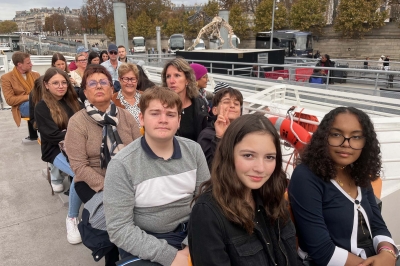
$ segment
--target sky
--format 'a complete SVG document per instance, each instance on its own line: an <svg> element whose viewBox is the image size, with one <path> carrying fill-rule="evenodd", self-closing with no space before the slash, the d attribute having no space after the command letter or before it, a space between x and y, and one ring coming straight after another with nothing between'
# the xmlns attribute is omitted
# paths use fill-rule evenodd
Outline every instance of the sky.
<svg viewBox="0 0 400 266"><path fill-rule="evenodd" d="M66 6L66 0L3 0L0 6L0 20L11 20L15 17L16 11L28 10L32 8L37 8L46 7L50 8L54 7L55 8L62 7L62 8ZM207 2L207 0L172 0L173 3L176 4L192 5L198 2L198 4ZM84 2L82 0L69 0L67 6L71 9L80 8Z"/></svg>

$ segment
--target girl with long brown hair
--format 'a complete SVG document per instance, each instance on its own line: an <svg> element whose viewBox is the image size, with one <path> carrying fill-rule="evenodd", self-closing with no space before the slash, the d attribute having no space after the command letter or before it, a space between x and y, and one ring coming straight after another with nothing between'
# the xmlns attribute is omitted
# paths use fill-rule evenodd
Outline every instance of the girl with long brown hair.
<svg viewBox="0 0 400 266"><path fill-rule="evenodd" d="M34 112L37 126L41 136L41 140L42 160L53 164L59 169L73 178L75 175L70 166L66 158L60 150L59 143L64 140L66 133L68 122L71 116L81 109L74 89L65 71L53 67L48 69L43 77L42 90L42 100L37 103ZM74 188L74 182L72 182L70 187L69 196L69 209L66 221L67 229L67 240L72 244L77 244L81 242L81 238L77 227L78 221L79 210L81 202ZM63 191L63 179L51 180L54 191Z"/></svg>
<svg viewBox="0 0 400 266"><path fill-rule="evenodd" d="M202 185L200 196L196 198L196 202L192 211L189 224L189 247L193 265L230 265L234 266L255 265L298 265L299 261L295 249L295 231L294 226L288 214L287 203L284 199L284 194L287 182L286 177L282 169L282 158L279 135L273 125L266 117L259 115L245 115L238 118L231 123L220 142L215 154L211 174L211 179Z"/></svg>

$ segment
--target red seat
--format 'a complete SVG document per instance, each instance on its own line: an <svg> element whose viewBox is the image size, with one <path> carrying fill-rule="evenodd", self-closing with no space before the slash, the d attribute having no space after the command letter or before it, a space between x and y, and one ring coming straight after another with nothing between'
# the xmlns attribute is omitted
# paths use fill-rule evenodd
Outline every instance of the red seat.
<svg viewBox="0 0 400 266"><path fill-rule="evenodd" d="M282 79L287 79L289 78L289 74L288 70L278 70L274 71L264 72L264 76L265 78L274 79L278 79L280 77L284 78Z"/></svg>
<svg viewBox="0 0 400 266"><path fill-rule="evenodd" d="M295 70L295 80L298 81L308 82L308 81L310 77L313 72L313 69L309 68L299 68Z"/></svg>

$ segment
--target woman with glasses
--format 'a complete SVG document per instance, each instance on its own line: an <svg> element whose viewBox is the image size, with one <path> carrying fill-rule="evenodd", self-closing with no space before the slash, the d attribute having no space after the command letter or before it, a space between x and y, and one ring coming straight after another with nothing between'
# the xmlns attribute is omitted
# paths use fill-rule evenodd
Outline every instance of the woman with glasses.
<svg viewBox="0 0 400 266"><path fill-rule="evenodd" d="M70 72L70 80L74 87L81 87L82 78L85 70L88 63L88 61L85 53L80 53L75 56L76 63L77 69L73 71Z"/></svg>
<svg viewBox="0 0 400 266"><path fill-rule="evenodd" d="M68 157L72 168L76 174L75 187L78 195L85 204L85 208L82 215L82 221L79 226L82 236L83 242L87 247L92 249L96 262L105 256L105 265L113 265L120 259L117 247L110 242L106 231L104 214L102 207L102 197L105 175L108 164L112 157L124 147L140 136L139 127L133 117L128 111L116 106L111 100L113 93L112 78L106 68L100 65L89 65L84 74L81 84L86 97L84 109L78 112L70 119L65 141ZM92 234L97 236L90 241Z"/></svg>
<svg viewBox="0 0 400 266"><path fill-rule="evenodd" d="M140 92L136 89L139 81L139 71L136 65L131 63L122 63L118 69L118 73L119 79L121 86L121 90L113 94L112 100L115 104L115 105L125 109L129 111L134 117L138 125L140 125L139 118L140 109L139 108Z"/></svg>
<svg viewBox="0 0 400 266"><path fill-rule="evenodd" d="M43 77L42 90L42 99L35 105L34 113L36 124L41 136L41 142L42 160L51 163L60 170L72 177L75 176L65 156L60 150L59 143L63 141L65 137L69 120L73 115L81 109L74 89L69 80L66 72L57 68L53 67L48 69ZM72 181L69 193L69 206L68 215L66 219L67 233L67 239L70 244L77 244L81 242L81 237L77 228L79 211L81 205L81 201L77 195L74 186L74 181ZM55 191L63 190L63 179L51 180L52 186ZM59 174L57 178L62 178Z"/></svg>
<svg viewBox="0 0 400 266"><path fill-rule="evenodd" d="M309 261L311 265L377 265L394 266L396 261L398 250L383 220L372 189L371 182L379 178L379 174L381 170L381 157L379 145L374 127L368 115L362 111L352 107L338 107L330 112L324 117L310 142L301 155L301 163L294 169L289 186L289 196L297 231L299 248L298 253L305 260Z"/></svg>

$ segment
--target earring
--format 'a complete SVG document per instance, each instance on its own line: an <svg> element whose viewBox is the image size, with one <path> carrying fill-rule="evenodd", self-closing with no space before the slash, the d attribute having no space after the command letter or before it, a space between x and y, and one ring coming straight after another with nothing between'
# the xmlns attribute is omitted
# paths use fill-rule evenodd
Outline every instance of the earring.
<svg viewBox="0 0 400 266"><path fill-rule="evenodd" d="M143 125L141 128L140 126L140 134L143 136L145 133L145 129Z"/></svg>
<svg viewBox="0 0 400 266"><path fill-rule="evenodd" d="M196 80L196 86L198 86L198 82Z"/></svg>

